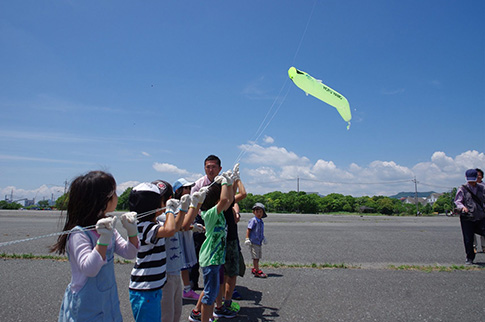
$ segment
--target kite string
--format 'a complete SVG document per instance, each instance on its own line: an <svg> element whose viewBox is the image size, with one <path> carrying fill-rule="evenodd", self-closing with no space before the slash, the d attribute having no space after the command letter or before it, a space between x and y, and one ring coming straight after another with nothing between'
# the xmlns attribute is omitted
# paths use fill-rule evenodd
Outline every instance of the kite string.
<svg viewBox="0 0 485 322"><path fill-rule="evenodd" d="M263 119L254 135L252 137L249 142L257 143L258 140L264 132L276 115L280 109L284 102L288 94L291 87L289 87L283 99L274 113L267 123L264 125L273 108L278 100L284 88L288 82L288 78L286 78L284 83L275 99L274 100L270 108ZM309 26L312 17L316 6L317 0L315 0L304 30L294 55L291 66L293 65L299 52ZM239 154L234 163L239 163L243 156L249 151L249 147L243 147L242 151ZM256 137L256 139L252 138Z"/></svg>
<svg viewBox="0 0 485 322"><path fill-rule="evenodd" d="M45 235L38 236L19 240L15 240L7 242L4 242L0 243L0 247L7 246L23 242L31 241L49 237L64 235L68 235L74 232L72 230L68 230L66 231L58 232ZM161 207L163 208L159 208L142 213L136 215L138 220L145 217L157 212L158 211L163 210L167 207ZM92 225L84 227L83 227L85 231L92 231L96 230L96 225Z"/></svg>

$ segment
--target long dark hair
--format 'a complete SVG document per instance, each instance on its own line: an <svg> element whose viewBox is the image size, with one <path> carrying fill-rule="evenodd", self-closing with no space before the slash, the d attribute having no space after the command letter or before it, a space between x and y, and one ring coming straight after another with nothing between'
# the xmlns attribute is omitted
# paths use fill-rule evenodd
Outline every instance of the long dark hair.
<svg viewBox="0 0 485 322"><path fill-rule="evenodd" d="M112 199L116 192L116 182L114 178L111 174L101 171L92 171L74 179L71 184L69 190L66 220L63 231L67 231L77 226L85 227L95 225L98 220L104 217L108 203ZM66 251L67 233L58 237L57 243L51 247L51 252L56 252L63 255Z"/></svg>

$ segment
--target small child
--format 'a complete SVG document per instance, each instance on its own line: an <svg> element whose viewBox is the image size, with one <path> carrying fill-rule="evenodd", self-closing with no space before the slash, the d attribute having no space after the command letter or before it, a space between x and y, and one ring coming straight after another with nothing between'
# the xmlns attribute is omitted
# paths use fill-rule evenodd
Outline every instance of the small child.
<svg viewBox="0 0 485 322"><path fill-rule="evenodd" d="M112 212L116 209L118 198L116 194L116 183L112 175L101 171L92 171L75 179L70 186L68 199L67 214L64 231L71 230L70 234L64 234L59 237L56 244L52 246L51 251L61 254L67 253L69 260L72 274L71 281L65 292L59 315L58 321L122 321L114 270L114 253L131 260L137 256L138 244L136 221L136 214L130 213L121 215L122 224L128 232L129 243L115 229L116 217L107 217L107 213ZM95 226L95 230L89 226Z"/></svg>
<svg viewBox="0 0 485 322"><path fill-rule="evenodd" d="M264 235L264 223L262 219L268 216L265 211L265 206L261 203L255 203L252 208L254 217L249 220L248 225L246 236L245 244L249 246L251 255L253 260L253 266L252 273L255 277L264 278L268 277L259 268L259 261L262 256L262 242L266 243Z"/></svg>
<svg viewBox="0 0 485 322"><path fill-rule="evenodd" d="M218 294L220 285L220 271L221 267L225 262L226 240L226 222L223 212L229 208L234 197L234 193L231 186L233 181L232 174L229 170L214 179L214 183L208 187L205 200L201 207L202 212L201 216L205 223L206 233L206 238L201 248L199 258L199 262L202 269L204 280L204 290L199 299L197 307L200 305L200 312L196 309L192 311L189 317L189 321L197 321L208 322L213 315L214 311L214 303Z"/></svg>
<svg viewBox="0 0 485 322"><path fill-rule="evenodd" d="M157 185L148 182L142 183L134 187L129 196L129 206L131 211L135 211L139 214L138 235L140 242L140 247L134 267L131 272L131 280L129 286L129 292L130 300L135 321L161 321L162 314L161 310L162 288L165 284L167 280L166 271L166 262L165 237L172 237L175 233L175 222L173 210L166 211L166 219L163 225L157 221L157 216L164 212L158 208L164 208L169 200L172 196L172 188L170 184L164 181L160 181Z"/></svg>
<svg viewBox="0 0 485 322"><path fill-rule="evenodd" d="M166 264L167 282L162 290L163 294L161 303L162 315L162 322L176 322L180 321L182 310L182 290L181 275L182 261L183 257L181 244L179 239L181 226L185 222L186 216L189 220L193 220L197 214L205 196L202 192L196 192L191 198L189 194L182 196L180 200L174 199L168 200L166 207L166 214L158 217L157 219L163 223L166 219L166 215L169 212L175 213L175 230L178 232L173 236L165 238L166 254Z"/></svg>
<svg viewBox="0 0 485 322"><path fill-rule="evenodd" d="M189 214L184 220L181 231L176 234L178 234L182 258L182 265L181 276L183 284L183 298L190 300L198 300L199 296L191 287L190 278L190 269L198 262L193 236L192 226L194 219ZM191 189L196 183L190 182L183 178L179 178L173 185L174 195L174 199L180 199L184 196L190 195Z"/></svg>

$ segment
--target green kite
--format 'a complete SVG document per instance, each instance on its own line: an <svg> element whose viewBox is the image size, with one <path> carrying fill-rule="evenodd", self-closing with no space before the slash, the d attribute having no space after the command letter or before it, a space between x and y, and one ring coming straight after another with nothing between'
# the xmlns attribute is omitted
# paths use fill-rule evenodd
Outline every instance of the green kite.
<svg viewBox="0 0 485 322"><path fill-rule="evenodd" d="M320 81L314 78L305 72L299 70L292 66L288 71L290 79L301 89L308 95L309 94L319 99L336 108L343 119L348 122L347 129L350 129L350 121L352 117L348 100L342 95L336 91L325 85Z"/></svg>

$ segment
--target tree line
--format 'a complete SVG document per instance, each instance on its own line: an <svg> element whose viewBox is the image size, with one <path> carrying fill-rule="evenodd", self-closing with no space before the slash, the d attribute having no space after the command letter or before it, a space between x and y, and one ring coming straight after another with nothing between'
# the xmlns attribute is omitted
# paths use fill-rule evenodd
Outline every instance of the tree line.
<svg viewBox="0 0 485 322"><path fill-rule="evenodd" d="M286 193L276 191L260 195L249 193L246 198L239 203L241 212L252 212L252 206L257 202L264 203L267 212L280 213L302 213L306 214L335 213L343 212L348 213L375 213L387 215L414 215L418 212L422 214L443 213L452 211L454 207L453 201L456 194L456 187L450 192L442 194L433 205L429 204L423 206L419 204L417 209L416 204L405 204L401 200L384 196L375 196L371 197L367 196L357 197L336 193L332 193L325 196L321 196L317 194L311 193L291 191ZM120 211L127 211L129 207L128 200L132 188L128 188L118 197L118 204L116 209ZM67 205L67 194L63 194L56 201L55 209L65 210ZM0 201L0 209L18 209L22 207L20 204L12 203L8 203L5 201Z"/></svg>

